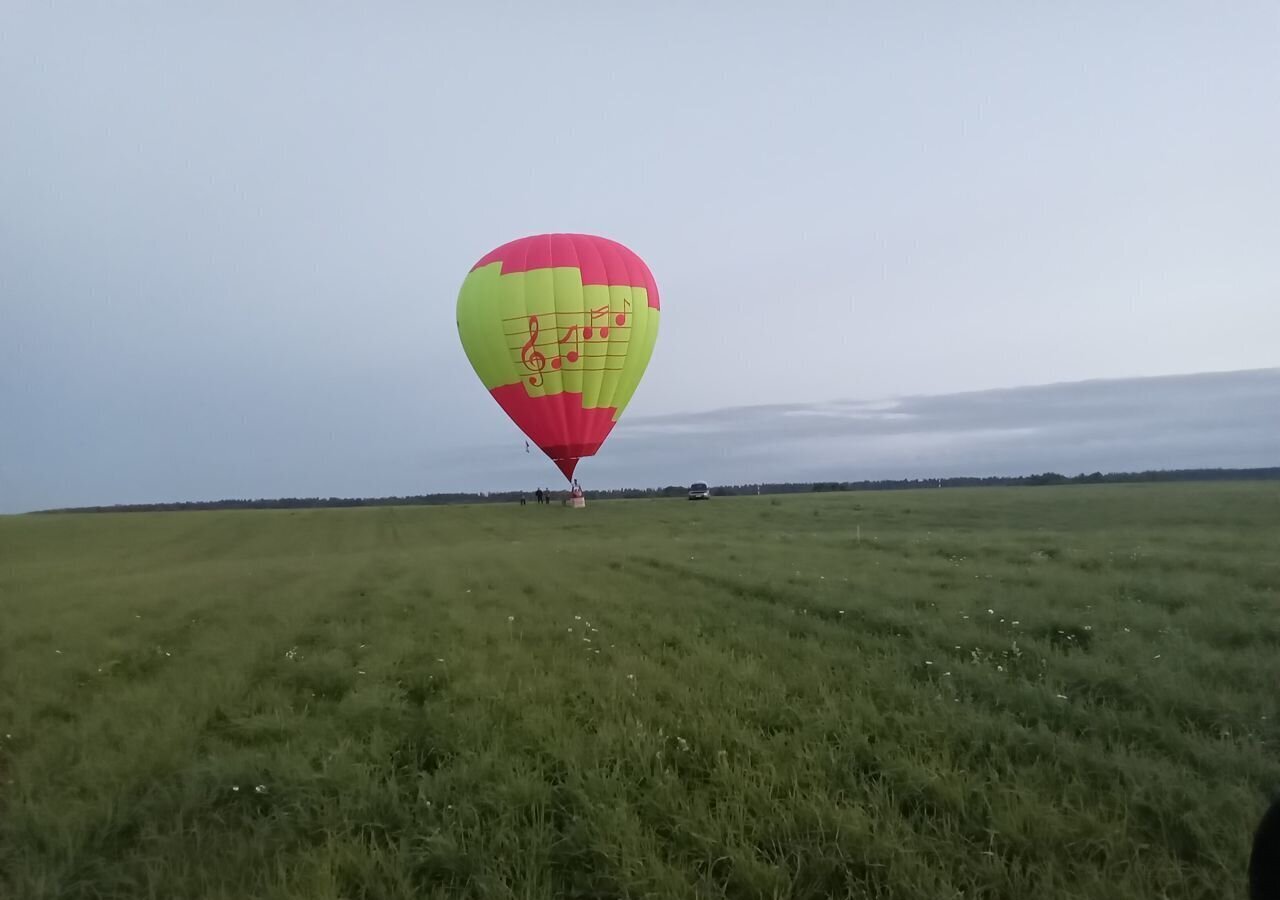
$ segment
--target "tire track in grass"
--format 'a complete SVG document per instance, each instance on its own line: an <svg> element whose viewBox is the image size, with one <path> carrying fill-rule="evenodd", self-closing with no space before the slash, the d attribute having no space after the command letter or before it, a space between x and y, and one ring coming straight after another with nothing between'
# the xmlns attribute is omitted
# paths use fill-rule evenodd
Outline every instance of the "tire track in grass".
<svg viewBox="0 0 1280 900"><path fill-rule="evenodd" d="M984 657L1003 658L1006 666L1015 666L1008 644L991 645L987 629L981 629L983 647L966 641L958 654L951 642L961 639L954 634L948 638L891 617L875 615L852 604L843 610L817 605L821 600L783 588L738 580L652 557L644 557L640 561L650 568L697 581L741 599L761 601L827 623L854 627L855 636L897 637L910 630L922 637L933 637L936 660L949 662L953 668L967 664L969 651L977 647ZM1088 696L1099 672L1097 661L1074 661L1076 646L1065 642L1064 634L1076 637L1080 650L1087 652L1094 633L1073 626L1058 627L1052 624L1041 626L1038 632L1010 632L1016 652L1028 655L1032 672L1065 680L1076 693ZM1167 716L1186 723L1197 736L1216 738L1225 726L1239 730L1248 726L1230 716L1224 717L1220 709L1198 705L1176 696L1157 698L1145 697L1117 674L1108 681L1098 683L1106 705L1131 713L1151 714L1157 711L1157 703L1167 708ZM805 623L809 632L818 638L828 633L815 623ZM1055 672L1041 671L1053 659Z"/></svg>
<svg viewBox="0 0 1280 900"><path fill-rule="evenodd" d="M682 579L693 580L739 599L746 599L795 611L802 609L809 611L806 600L793 592L773 586L706 572L702 570L654 557L635 557L636 561L652 569ZM870 633L884 633L886 629L901 628L900 623L895 623L883 617L877 617L855 607L852 612L817 606L812 606L811 616L826 622L844 622L861 625Z"/></svg>

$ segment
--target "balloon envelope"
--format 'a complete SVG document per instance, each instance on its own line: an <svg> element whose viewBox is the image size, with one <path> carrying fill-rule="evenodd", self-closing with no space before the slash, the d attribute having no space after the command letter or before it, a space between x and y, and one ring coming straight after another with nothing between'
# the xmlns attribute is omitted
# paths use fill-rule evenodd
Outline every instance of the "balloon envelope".
<svg viewBox="0 0 1280 900"><path fill-rule="evenodd" d="M556 463L570 481L579 459L596 454L630 400L649 361L657 335L659 312L658 290L648 267L636 254L617 242L589 235L551 234L523 238L500 246L476 262L461 287L457 307L457 323L464 350L486 388L519 428Z"/></svg>

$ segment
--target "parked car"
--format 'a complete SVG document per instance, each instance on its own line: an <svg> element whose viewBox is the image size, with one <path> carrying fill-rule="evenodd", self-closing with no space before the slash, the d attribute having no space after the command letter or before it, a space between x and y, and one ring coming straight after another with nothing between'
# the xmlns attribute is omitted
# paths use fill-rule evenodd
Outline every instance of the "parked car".
<svg viewBox="0 0 1280 900"><path fill-rule="evenodd" d="M710 493L708 484L704 482L696 482L691 485L688 496L688 500L704 500L709 499Z"/></svg>

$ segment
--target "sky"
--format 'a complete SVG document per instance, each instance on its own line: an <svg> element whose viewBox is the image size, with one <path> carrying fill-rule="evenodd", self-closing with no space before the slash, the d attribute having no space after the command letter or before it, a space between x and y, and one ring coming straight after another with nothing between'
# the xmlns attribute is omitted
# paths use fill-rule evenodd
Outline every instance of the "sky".
<svg viewBox="0 0 1280 900"><path fill-rule="evenodd" d="M1280 363L1280 7L1271 2L1126 4L522 3L14 3L0 16L0 512L69 505L229 497L404 494L554 484L551 463L524 458L522 435L485 393L464 357L454 324L457 290L471 265L494 246L526 234L574 230L621 240L647 260L662 292L663 322L649 371L602 453L578 470L588 487L680 483L692 480L771 480L1036 471L1192 464L1276 464L1276 418L1222 381L1132 381L1151 376L1272 369ZM1250 432L1256 444L1190 433L1092 454L1063 445L1056 427L1081 410L973 409L1049 395L1002 390L1089 380L1144 415L1199 420L1188 384L1223 390L1217 411ZM844 427L857 402L937 424L872 438ZM984 416L994 429L1031 431L964 457ZM807 441L777 438L766 422L790 432L825 422ZM1274 370L1234 377L1273 386ZM923 397L951 413L920 413ZM724 424L692 432L661 425ZM1142 406L1153 390L1167 406Z"/></svg>

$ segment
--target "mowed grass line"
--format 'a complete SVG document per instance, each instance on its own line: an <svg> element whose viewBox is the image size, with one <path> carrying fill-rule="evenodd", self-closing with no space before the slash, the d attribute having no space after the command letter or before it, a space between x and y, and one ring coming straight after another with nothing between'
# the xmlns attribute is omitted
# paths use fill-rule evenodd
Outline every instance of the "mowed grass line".
<svg viewBox="0 0 1280 900"><path fill-rule="evenodd" d="M1247 484L967 490L592 504L586 511L518 506L0 518L0 895L20 897L1047 897L1211 897L1240 895L1251 827L1280 779L1273 689L1279 675L1280 489Z"/></svg>

